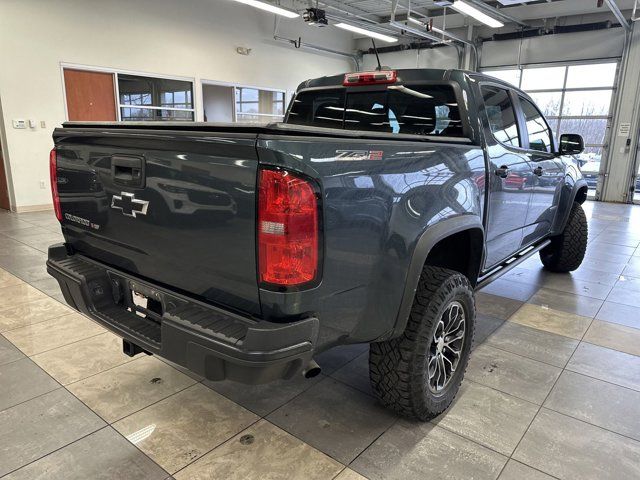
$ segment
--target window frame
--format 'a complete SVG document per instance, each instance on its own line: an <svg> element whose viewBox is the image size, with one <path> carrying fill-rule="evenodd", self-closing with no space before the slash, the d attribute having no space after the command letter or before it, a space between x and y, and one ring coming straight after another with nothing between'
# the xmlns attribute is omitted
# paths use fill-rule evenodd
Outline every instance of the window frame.
<svg viewBox="0 0 640 480"><path fill-rule="evenodd" d="M251 123L249 122L243 122L238 120L238 116L245 116L263 117L272 119L275 121L284 121L287 110L287 91L282 89L252 86L232 84L227 86L233 87L233 123ZM260 113L239 112L237 106L236 95L240 90L240 96L242 96L241 89L250 89L258 91L258 100L254 101L244 101L240 100L240 104L253 103L260 104L259 95L259 91L282 93L283 95L282 107L283 115L274 114ZM214 84L211 82L206 82L209 84Z"/></svg>
<svg viewBox="0 0 640 480"><path fill-rule="evenodd" d="M64 69L70 69L106 73L111 73L114 77L114 91L116 115L116 122L121 123L125 122L121 117L120 95L118 81L118 74L170 80L184 81L191 83L193 109L176 109L182 111L193 111L193 117L192 122L197 121L198 115L198 110L197 106L199 101L197 89L195 88L196 82L196 78L173 75L168 75L156 73L142 72L138 71L71 63L67 62L60 62L59 66L61 78L61 85L64 109L65 113L65 121L69 121L64 76ZM125 105L124 108L136 108L139 106L131 105ZM166 110L170 108L159 108Z"/></svg>
<svg viewBox="0 0 640 480"><path fill-rule="evenodd" d="M123 108L150 110L190 112L191 114L191 120L170 120L168 121L190 122L196 122L194 83L180 78L174 78L166 76L159 76L147 74L138 74L119 72L114 72L114 80L116 84L117 94L117 98L118 122L127 122L127 120L123 120L121 112ZM120 75L133 76L144 78L179 81L189 83L191 84L191 98L192 108L183 108L147 105L122 104L121 101L120 94L119 77ZM163 121L155 119L145 120L146 121ZM137 122L141 120L133 120Z"/></svg>

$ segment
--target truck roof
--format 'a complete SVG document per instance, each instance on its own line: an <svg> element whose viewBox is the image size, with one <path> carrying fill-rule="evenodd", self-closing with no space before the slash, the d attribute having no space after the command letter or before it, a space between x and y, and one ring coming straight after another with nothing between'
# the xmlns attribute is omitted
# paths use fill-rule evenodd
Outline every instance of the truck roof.
<svg viewBox="0 0 640 480"><path fill-rule="evenodd" d="M415 69L396 69L383 67L383 70L395 70L398 75L399 81L405 82L436 81L448 81L456 77L471 75L483 77L489 79L493 82L498 83L510 88L517 88L497 78L484 75L482 73L460 69L433 69L429 68ZM342 87L345 74L355 72L345 72L345 73L306 80L299 85L297 90L309 88L326 87Z"/></svg>

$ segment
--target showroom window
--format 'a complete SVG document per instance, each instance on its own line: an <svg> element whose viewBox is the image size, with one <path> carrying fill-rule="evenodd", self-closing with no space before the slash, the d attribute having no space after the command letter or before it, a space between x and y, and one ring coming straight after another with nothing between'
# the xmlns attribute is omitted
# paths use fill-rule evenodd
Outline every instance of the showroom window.
<svg viewBox="0 0 640 480"><path fill-rule="evenodd" d="M252 123L259 123L279 121L283 120L285 108L285 91L268 90L245 87L235 87L235 113L237 122Z"/></svg>
<svg viewBox="0 0 640 480"><path fill-rule="evenodd" d="M193 121L195 112L193 102L193 83L188 81L130 75L118 74L117 79L119 95L119 101L120 117L122 121L147 121L151 120L166 121Z"/></svg>
<svg viewBox="0 0 640 480"><path fill-rule="evenodd" d="M508 82L527 92L544 114L556 139L563 133L576 133L583 136L586 148L584 153L578 157L591 191L595 191L597 185L601 160L606 140L606 134L610 119L612 99L614 94L618 63L611 61L604 63L573 64L558 66L488 69L481 72Z"/></svg>

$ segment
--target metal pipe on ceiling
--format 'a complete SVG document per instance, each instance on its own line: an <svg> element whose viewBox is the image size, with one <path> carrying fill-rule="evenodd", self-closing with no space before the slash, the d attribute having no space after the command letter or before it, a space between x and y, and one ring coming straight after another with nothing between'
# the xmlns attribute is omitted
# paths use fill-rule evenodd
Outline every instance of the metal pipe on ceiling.
<svg viewBox="0 0 640 480"><path fill-rule="evenodd" d="M297 48L301 48L344 57L348 58L354 62L357 71L360 71L360 57L357 55L339 51L317 45L302 42L300 38L297 40L279 36L274 33L273 40L283 43L286 43Z"/></svg>
<svg viewBox="0 0 640 480"><path fill-rule="evenodd" d="M631 25L624 16L619 8L616 3L612 0L604 0L605 3L609 8L618 21L627 31L631 31Z"/></svg>

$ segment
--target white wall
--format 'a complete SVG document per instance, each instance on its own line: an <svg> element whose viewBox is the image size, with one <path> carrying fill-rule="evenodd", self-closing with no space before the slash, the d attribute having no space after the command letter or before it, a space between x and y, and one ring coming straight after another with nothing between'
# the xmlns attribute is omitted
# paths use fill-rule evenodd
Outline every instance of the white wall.
<svg viewBox="0 0 640 480"><path fill-rule="evenodd" d="M233 87L213 85L208 85L204 84L202 88L202 96L204 109L203 113L206 117L206 121L211 122L233 122L233 112L234 94Z"/></svg>
<svg viewBox="0 0 640 480"><path fill-rule="evenodd" d="M380 54L380 60L382 65L395 69L416 68L432 68L453 69L458 68L458 55L456 47L443 47L419 50L407 50L398 52L386 53ZM375 55L368 55L364 55L362 69L369 70L375 69L377 63Z"/></svg>
<svg viewBox="0 0 640 480"><path fill-rule="evenodd" d="M6 151L12 182L12 206L20 208L50 203L48 164L48 152L52 145L51 132L65 120L60 62L195 78L195 97L198 119L202 120L200 79L205 79L292 90L304 79L353 70L352 63L341 57L320 55L282 45L272 40L275 16L228 0L56 0L0 0L0 102L3 108ZM346 52L351 52L353 43L350 33L333 28L322 30L304 25L301 19L292 20L282 19L278 34L292 38L303 37L303 41ZM39 124L36 129L16 130L10 125L14 118L35 119ZM238 45L253 49L249 56L238 55L235 50ZM46 128L40 128L39 121L46 121ZM45 180L45 189L40 188L40 180Z"/></svg>

